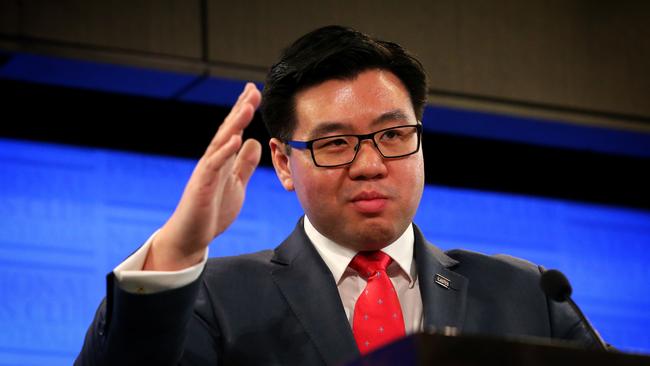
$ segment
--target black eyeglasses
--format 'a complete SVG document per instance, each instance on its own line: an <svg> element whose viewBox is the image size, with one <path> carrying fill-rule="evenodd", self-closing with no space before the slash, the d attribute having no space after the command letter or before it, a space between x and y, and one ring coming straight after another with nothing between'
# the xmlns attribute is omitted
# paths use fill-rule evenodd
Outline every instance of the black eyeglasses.
<svg viewBox="0 0 650 366"><path fill-rule="evenodd" d="M352 163L356 157L362 141L367 139L373 141L374 145L384 158L398 158L410 155L419 151L422 128L421 122L415 125L402 125L379 130L368 134L362 134L358 135L352 134L329 136L315 139L308 141L286 141L285 143L293 148L300 149L309 149L313 160L316 166L321 167L336 167L346 165Z"/></svg>

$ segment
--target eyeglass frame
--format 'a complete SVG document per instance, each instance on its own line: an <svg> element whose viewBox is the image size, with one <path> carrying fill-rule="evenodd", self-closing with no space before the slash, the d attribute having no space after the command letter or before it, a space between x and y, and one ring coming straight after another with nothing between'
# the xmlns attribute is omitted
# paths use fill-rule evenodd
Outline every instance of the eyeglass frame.
<svg viewBox="0 0 650 366"><path fill-rule="evenodd" d="M420 150L422 130L422 123L418 120L416 125L402 125L385 128L366 134L345 134L326 136L306 141L286 140L283 142L287 145L293 148L304 150L308 149L310 151L313 163L318 167L331 168L344 166L353 163L360 149L362 141L367 140L371 140L376 149L384 159L396 159L415 154ZM316 162L313 147L313 143L320 140L347 136L352 136L357 137L358 141L355 147L355 154L349 162L335 165L321 165ZM375 135L379 133L402 127L415 127L418 141L416 149L412 152L406 154L395 156L387 156L382 152L374 138Z"/></svg>

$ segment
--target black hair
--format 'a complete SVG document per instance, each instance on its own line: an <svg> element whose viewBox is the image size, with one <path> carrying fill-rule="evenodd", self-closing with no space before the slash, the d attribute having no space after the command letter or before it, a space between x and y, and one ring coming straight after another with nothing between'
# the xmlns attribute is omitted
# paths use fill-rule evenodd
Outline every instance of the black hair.
<svg viewBox="0 0 650 366"><path fill-rule="evenodd" d="M362 72L371 69L383 69L391 72L399 78L409 93L415 114L421 120L426 98L426 75L420 62L398 44L376 39L350 28L332 25L317 29L301 37L283 51L279 61L270 68L264 87L261 109L262 117L270 136L283 140L290 139L296 126L295 109L295 96L298 92L331 79L352 79Z"/></svg>

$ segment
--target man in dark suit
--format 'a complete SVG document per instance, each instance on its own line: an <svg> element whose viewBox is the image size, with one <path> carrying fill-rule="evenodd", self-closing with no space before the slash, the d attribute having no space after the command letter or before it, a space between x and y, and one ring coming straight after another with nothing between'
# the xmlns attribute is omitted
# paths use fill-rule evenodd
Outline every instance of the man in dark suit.
<svg viewBox="0 0 650 366"><path fill-rule="evenodd" d="M527 262L506 256L486 256L461 250L444 253L426 241L412 220L418 206L424 185L420 122L426 98L426 79L421 64L397 44L377 40L350 29L333 26L314 30L291 45L269 72L263 95L249 83L195 168L174 214L146 244L108 276L107 295L95 316L76 365L273 364L334 365L350 360L406 334L422 331L452 329L459 333L504 336L532 336L570 339L589 347L596 343L569 305L551 302L539 288L540 268ZM295 191L305 212L291 235L277 249L236 257L207 260L207 245L234 221L243 203L245 187L260 158L261 145L252 139L242 143L241 135L261 102L262 116L272 138L269 143L277 176L285 189Z"/></svg>

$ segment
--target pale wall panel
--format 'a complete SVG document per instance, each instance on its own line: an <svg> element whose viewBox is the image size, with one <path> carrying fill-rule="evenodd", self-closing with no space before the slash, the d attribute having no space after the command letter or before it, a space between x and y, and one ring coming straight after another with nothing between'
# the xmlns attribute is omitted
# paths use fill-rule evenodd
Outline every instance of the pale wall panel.
<svg viewBox="0 0 650 366"><path fill-rule="evenodd" d="M650 2L548 1L528 1L503 0L486 2L459 3L457 34L459 49L454 58L461 64L455 83L451 80L439 80L440 85L453 91L572 108L635 115L650 116L650 74L647 70L650 63ZM428 67L431 57L424 57ZM432 85L436 87L435 78Z"/></svg>
<svg viewBox="0 0 650 366"><path fill-rule="evenodd" d="M20 14L20 5L18 0L0 0L0 34L14 35L18 34L19 30L18 14Z"/></svg>
<svg viewBox="0 0 650 366"><path fill-rule="evenodd" d="M19 21L23 36L40 39L68 42L85 46L92 46L114 48L118 50L131 50L139 52L195 58L201 58L201 29L199 0L141 0L129 1L125 0L108 2L102 1L67 0L61 1L23 1L22 15Z"/></svg>
<svg viewBox="0 0 650 366"><path fill-rule="evenodd" d="M277 0L272 2L260 0L241 2L207 0L207 39L201 39L201 0L147 0L103 2L75 0L50 1L42 0L0 0L0 35L6 48L47 53L57 47L58 54L164 68L176 70L211 70L214 74L227 77L260 79L283 47L300 35L319 26L336 23L350 25L369 33L403 44L420 58L428 71L432 95L439 99L448 96L473 103L501 103L507 105L533 105L550 110L574 109L583 115L622 114L642 122L650 117L650 1L527 0L459 1L432 0L392 1ZM203 61L203 40L207 45L208 62Z"/></svg>
<svg viewBox="0 0 650 366"><path fill-rule="evenodd" d="M607 2L599 1L579 1L506 0L457 2L422 0L405 3L368 1L357 1L352 5L343 2L306 0L299 2L258 0L238 3L214 1L208 2L209 36L209 58L216 63L266 68L276 59L280 49L304 32L326 24L339 23L353 26L366 32L400 42L420 57L430 77L430 86L434 91L472 97L485 97L508 102L520 102L580 110L650 117L650 75L647 71L650 60L650 2L634 1Z"/></svg>

